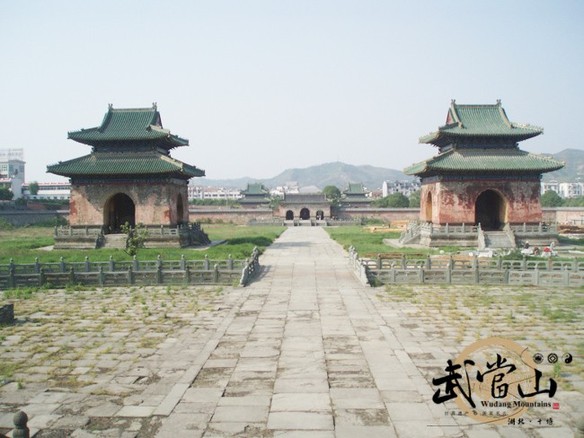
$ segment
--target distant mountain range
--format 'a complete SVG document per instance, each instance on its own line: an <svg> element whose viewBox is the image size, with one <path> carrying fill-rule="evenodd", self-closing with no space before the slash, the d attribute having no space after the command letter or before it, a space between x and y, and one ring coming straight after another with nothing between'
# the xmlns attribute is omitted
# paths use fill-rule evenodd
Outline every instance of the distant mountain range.
<svg viewBox="0 0 584 438"><path fill-rule="evenodd" d="M233 179L214 179L202 178L191 181L198 186L231 187L243 189L250 183L260 182L269 188L273 188L284 185L289 182L297 182L300 187L316 186L321 189L328 185L334 185L342 190L346 188L350 182L361 183L370 190L380 189L384 180L390 181L415 179L398 170L365 165L358 166L339 162L332 162L303 168L287 169L275 177L267 179L260 179L248 177ZM558 171L544 174L544 181L556 180L560 182L574 181L578 178L584 179L584 150L567 149L555 154L545 154L566 163L565 167Z"/></svg>
<svg viewBox="0 0 584 438"><path fill-rule="evenodd" d="M575 149L567 149L555 154L545 154L563 162L566 164L561 170L545 174L543 177L544 181L548 181L555 180L559 182L574 182L578 177L584 181L584 151Z"/></svg>

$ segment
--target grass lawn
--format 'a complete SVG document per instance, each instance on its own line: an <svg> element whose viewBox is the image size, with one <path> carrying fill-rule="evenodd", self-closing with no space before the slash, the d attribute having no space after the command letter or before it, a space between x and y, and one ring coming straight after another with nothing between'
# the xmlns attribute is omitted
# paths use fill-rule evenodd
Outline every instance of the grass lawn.
<svg viewBox="0 0 584 438"><path fill-rule="evenodd" d="M332 238L340 244L347 250L351 245L355 247L360 256L368 258L375 257L381 253L405 253L428 254L436 252L435 249L401 248L394 248L384 244L382 239L399 239L400 232L371 232L368 227L358 226L340 226L338 227L327 227L326 230Z"/></svg>
<svg viewBox="0 0 584 438"><path fill-rule="evenodd" d="M204 229L212 241L226 240L225 243L207 249L193 248L168 248L140 249L137 256L138 260L154 260L158 255L167 260L178 260L183 254L188 259L203 259L207 254L210 260L226 259L230 253L234 259L244 259L248 257L256 245L261 251L268 246L284 231L284 227L276 226L242 226L226 224L219 225L205 225ZM23 227L0 231L0 264L7 264L12 257L15 263L32 263L37 256L41 262L57 262L62 257L67 261L83 261L87 255L92 261L101 261L108 260L110 256L117 261L128 260L132 258L122 250L112 249L80 250L45 250L41 249L54 244L53 227Z"/></svg>

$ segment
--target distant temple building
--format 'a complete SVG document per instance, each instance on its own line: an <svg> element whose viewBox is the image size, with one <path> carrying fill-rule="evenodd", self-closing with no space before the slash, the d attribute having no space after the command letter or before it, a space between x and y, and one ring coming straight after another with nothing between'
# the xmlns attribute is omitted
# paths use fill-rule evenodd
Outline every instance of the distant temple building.
<svg viewBox="0 0 584 438"><path fill-rule="evenodd" d="M287 222L306 224L314 224L331 218L331 204L321 192L317 194L285 194L279 206L279 216Z"/></svg>
<svg viewBox="0 0 584 438"><path fill-rule="evenodd" d="M420 143L432 144L438 148L438 155L404 169L405 174L418 176L422 181L420 221L431 226L411 231L410 240L416 235L422 244L437 245L458 239L457 245L465 244L454 236L444 237L445 229L452 235L457 226L468 225L462 229L467 235L474 227L478 227L478 235L465 243L475 246L477 240L485 239L484 246L488 247L490 238L493 247L514 247L517 240L525 240L530 230L548 243L550 238L542 227L542 211L540 201L540 182L542 173L554 171L563 167L563 163L550 158L526 152L518 148L518 142L537 136L543 132L543 128L510 122L499 100L493 105L461 105L452 100L444 126L439 127L437 131L420 138ZM484 235L480 234L484 232L500 232ZM533 234L534 241L539 237Z"/></svg>
<svg viewBox="0 0 584 438"><path fill-rule="evenodd" d="M172 134L163 128L160 114L155 103L151 108L125 109L115 109L110 105L100 126L67 133L68 138L92 147L91 153L82 157L48 166L48 172L70 178L71 188L69 222L72 227L98 228L106 234L118 234L124 224L134 225L140 224L160 230L160 236L155 236L158 232L150 232L148 246L165 245L176 245L185 246L195 243L200 237L195 229L189 225L187 184L190 178L204 176L204 171L175 159L169 155L172 148L189 145L187 140ZM65 233L56 242L56 246L74 247L75 243L69 241ZM182 232L163 231L181 228Z"/></svg>
<svg viewBox="0 0 584 438"><path fill-rule="evenodd" d="M342 196L340 201L343 206L350 208L369 207L371 204L371 200L372 199L368 198L362 183L349 183L348 188L342 192Z"/></svg>
<svg viewBox="0 0 584 438"><path fill-rule="evenodd" d="M247 188L240 193L244 196L237 201L244 207L251 208L266 207L270 204L270 195L269 190L264 187L262 183L248 183Z"/></svg>

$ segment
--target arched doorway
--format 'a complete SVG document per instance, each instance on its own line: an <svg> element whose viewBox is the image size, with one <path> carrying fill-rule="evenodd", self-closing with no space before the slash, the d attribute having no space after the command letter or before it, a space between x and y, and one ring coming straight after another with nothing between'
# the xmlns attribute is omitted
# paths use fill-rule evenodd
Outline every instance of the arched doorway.
<svg viewBox="0 0 584 438"><path fill-rule="evenodd" d="M183 199L181 194L179 194L177 200L177 224L182 224L186 222L189 222L184 220L184 208Z"/></svg>
<svg viewBox="0 0 584 438"><path fill-rule="evenodd" d="M425 203L425 216L424 218L426 222L432 222L433 210L433 206L432 193L428 192Z"/></svg>
<svg viewBox="0 0 584 438"><path fill-rule="evenodd" d="M287 212L286 210L286 217L285 215L286 220L293 220L294 218L294 214L292 210L288 210Z"/></svg>
<svg viewBox="0 0 584 438"><path fill-rule="evenodd" d="M300 211L300 219L302 220L306 220L310 219L310 210L307 208L302 208Z"/></svg>
<svg viewBox="0 0 584 438"><path fill-rule="evenodd" d="M324 214L323 210L318 210L316 213L316 219L319 220L324 220Z"/></svg>
<svg viewBox="0 0 584 438"><path fill-rule="evenodd" d="M499 193L493 190L487 190L478 195L475 205L475 222L476 224L480 223L482 229L487 231L491 230L500 230L506 221L506 201Z"/></svg>
<svg viewBox="0 0 584 438"><path fill-rule="evenodd" d="M135 226L135 205L131 198L127 195L122 193L118 193L109 198L104 207L104 224L106 232L111 233L117 233L121 231L121 226L127 222L131 227Z"/></svg>

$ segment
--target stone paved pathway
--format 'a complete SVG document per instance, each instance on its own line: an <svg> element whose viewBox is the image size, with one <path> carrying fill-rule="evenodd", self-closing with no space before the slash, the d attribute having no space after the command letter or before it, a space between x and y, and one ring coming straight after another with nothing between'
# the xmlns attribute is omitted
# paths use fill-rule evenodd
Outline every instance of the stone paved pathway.
<svg viewBox="0 0 584 438"><path fill-rule="evenodd" d="M439 436L456 434L458 429L444 418L444 412L430 405L432 391L372 303L368 293L347 268L347 260L341 249L321 228L290 228L264 255L261 261L267 270L262 279L246 289L247 296L199 374L159 430L160 436L223 436L232 434L270 436L345 437ZM438 424L448 425L447 431Z"/></svg>
<svg viewBox="0 0 584 438"><path fill-rule="evenodd" d="M348 269L345 254L322 228L290 228L262 255L263 277L246 288L229 288L222 294L200 295L197 316L192 316L181 293L172 296L176 303L162 319L153 319L148 333L141 333L139 328L102 328L102 334L110 343L70 357L64 354L60 361L68 361L61 384L42 391L43 377L54 382L56 369L35 369L39 381L18 389L16 382L0 389L0 428L10 428L14 407L18 405L32 417L30 425L43 437L223 437L227 436L292 437L465 437L474 438L504 436L523 437L572 436L571 428L560 421L552 428L499 428L445 415L445 407L431 402L434 389L427 381L434 371L444 369L446 358L454 358L463 346L451 341L442 342L439 334L430 327L407 326L408 318L416 311L404 304L378 299L377 290L362 286ZM5 350L6 358L35 355L25 347ZM5 339L3 346L23 343L22 334ZM582 393L574 393L572 401L576 413L583 401ZM152 298L148 314L161 311ZM76 345L72 339L58 339L61 345ZM136 343L131 353L121 347ZM117 338L120 350L110 341ZM66 385L74 376L76 385Z"/></svg>

